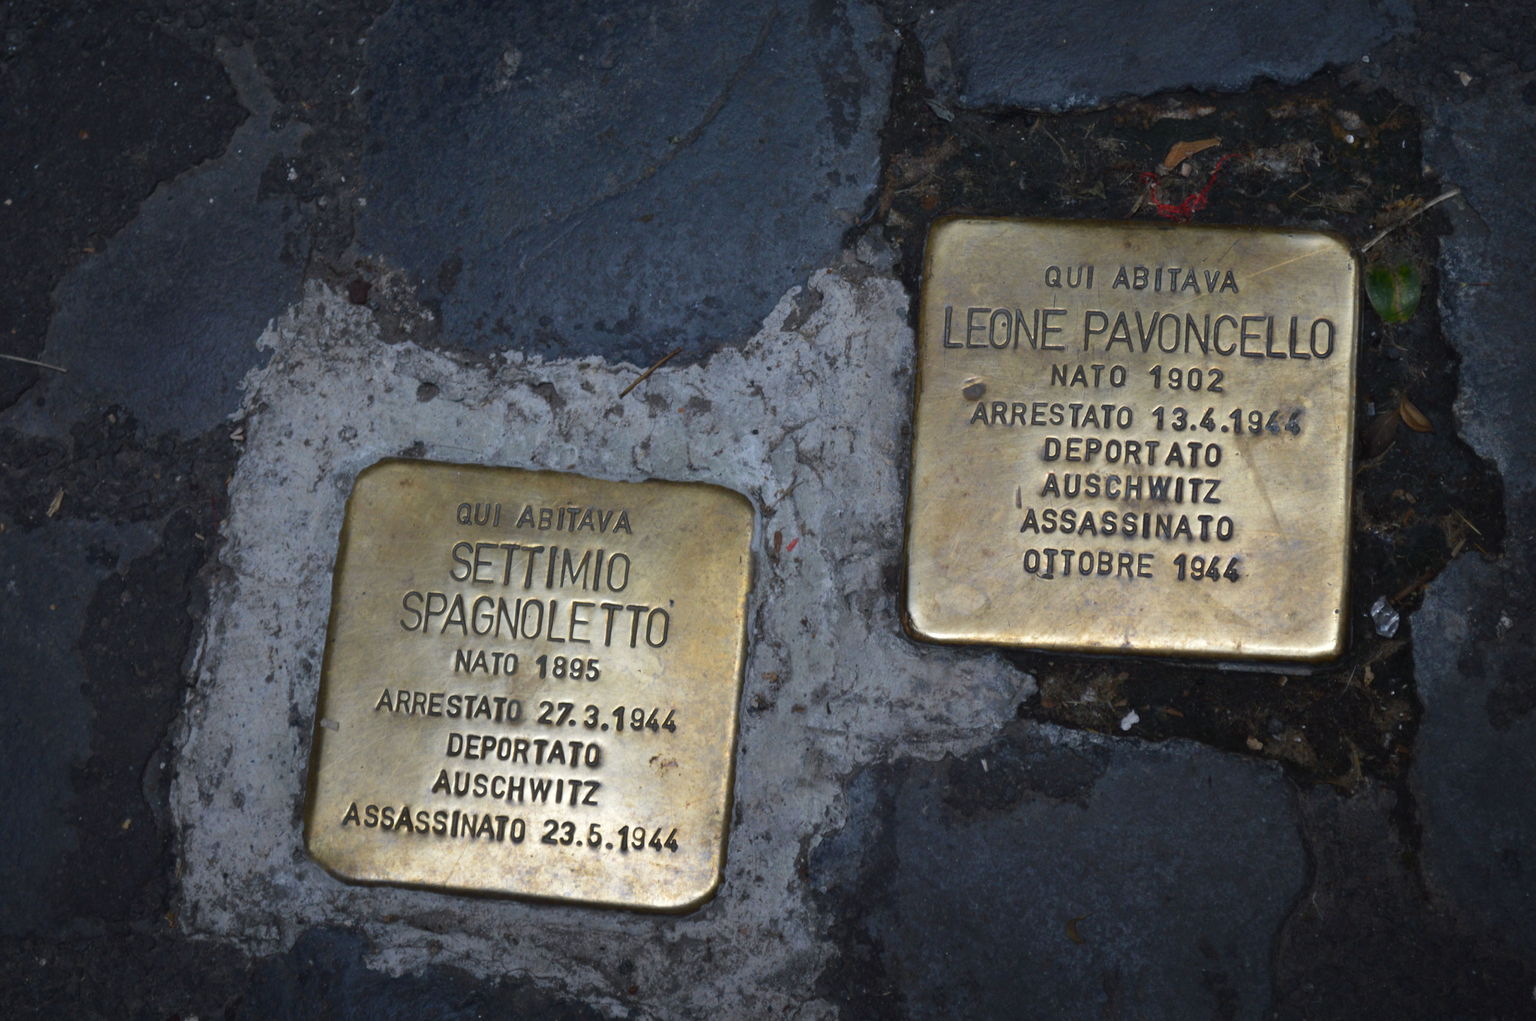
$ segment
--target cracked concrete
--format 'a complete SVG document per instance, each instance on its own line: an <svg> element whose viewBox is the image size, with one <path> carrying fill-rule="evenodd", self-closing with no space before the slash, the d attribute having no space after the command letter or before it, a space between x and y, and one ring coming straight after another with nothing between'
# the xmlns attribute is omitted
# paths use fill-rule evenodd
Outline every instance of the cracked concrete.
<svg viewBox="0 0 1536 1021"><path fill-rule="evenodd" d="M718 352L701 365L660 369L627 398L617 396L638 369L593 358L548 360L511 353L482 363L381 341L372 313L317 285L263 337L272 361L247 379L245 449L233 481L218 580L199 651L173 803L182 835L180 915L188 930L265 953L286 946L307 926L343 924L368 934L378 965L397 973L444 961L489 977L512 969L617 1011L616 989L638 984L649 1012L705 1018L726 1001L753 1015L831 1016L828 1005L805 1003L800 977L819 973L830 951L823 920L796 868L803 843L842 824L842 778L858 767L894 755L933 758L987 741L1011 718L1028 685L994 653L917 647L902 637L889 590L900 548L901 479L912 353L903 288L873 267L850 262L788 292L744 348ZM296 829L334 556L345 495L361 467L406 450L434 459L565 469L609 478L707 480L748 493L761 512L733 828L724 885L714 902L683 919L345 886L305 859ZM629 980L614 971L621 960L634 963Z"/></svg>

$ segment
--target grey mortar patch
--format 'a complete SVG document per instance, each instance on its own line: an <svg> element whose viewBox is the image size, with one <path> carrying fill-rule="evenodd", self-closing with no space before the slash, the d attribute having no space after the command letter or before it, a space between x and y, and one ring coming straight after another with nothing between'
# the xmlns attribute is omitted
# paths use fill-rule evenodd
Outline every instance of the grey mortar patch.
<svg viewBox="0 0 1536 1021"><path fill-rule="evenodd" d="M939 759L989 741L1033 691L1032 681L989 651L918 647L902 637L895 598L913 345L905 292L895 279L858 264L812 274L805 292L822 295L814 310L792 287L749 343L698 364L660 369L627 398L617 396L639 370L593 358L549 360L512 352L477 362L382 339L373 312L318 284L261 338L271 361L247 377L245 449L231 483L220 561L178 741L181 751L172 803L181 834L179 917L188 931L261 953L287 946L308 926L355 926L376 948L371 964L399 973L438 962L483 975L519 974L617 1012L619 990L635 985L643 1008L670 1017L716 1016L723 1002L747 1016L828 1017L833 1005L810 999L809 982L831 956L823 917L799 871L802 845L844 825L843 781L860 766L899 755ZM733 829L721 893L700 911L677 918L342 884L305 858L298 827L334 556L345 497L358 470L404 449L435 459L569 470L616 479L666 478L720 483L748 494L760 511ZM794 332L781 327L797 306L807 309ZM418 399L426 382L437 388L432 400Z"/></svg>

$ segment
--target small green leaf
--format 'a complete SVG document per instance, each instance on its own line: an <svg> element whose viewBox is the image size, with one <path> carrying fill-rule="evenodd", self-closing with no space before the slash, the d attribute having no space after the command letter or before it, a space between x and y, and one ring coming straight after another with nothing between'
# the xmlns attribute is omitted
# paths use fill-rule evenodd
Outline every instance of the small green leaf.
<svg viewBox="0 0 1536 1021"><path fill-rule="evenodd" d="M1379 265L1368 270L1366 277L1366 293L1373 307L1385 323L1402 323L1410 319L1416 311L1420 301L1422 288L1420 275L1416 267L1409 262L1392 267Z"/></svg>

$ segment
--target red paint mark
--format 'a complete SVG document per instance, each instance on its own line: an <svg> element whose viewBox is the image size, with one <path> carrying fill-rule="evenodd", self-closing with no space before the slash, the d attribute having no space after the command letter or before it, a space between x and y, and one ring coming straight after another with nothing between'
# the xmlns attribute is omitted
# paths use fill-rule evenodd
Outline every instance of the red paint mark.
<svg viewBox="0 0 1536 1021"><path fill-rule="evenodd" d="M795 547L798 543L799 539L796 537L788 542L785 548L785 553L792 552Z"/></svg>
<svg viewBox="0 0 1536 1021"><path fill-rule="evenodd" d="M1166 203L1160 200L1157 172L1141 172L1140 179L1146 184L1148 201L1158 215L1166 219L1182 222L1190 221L1196 213L1207 206L1211 191L1219 175L1228 163L1239 154L1229 153L1220 158L1211 172L1204 186L1178 203Z"/></svg>

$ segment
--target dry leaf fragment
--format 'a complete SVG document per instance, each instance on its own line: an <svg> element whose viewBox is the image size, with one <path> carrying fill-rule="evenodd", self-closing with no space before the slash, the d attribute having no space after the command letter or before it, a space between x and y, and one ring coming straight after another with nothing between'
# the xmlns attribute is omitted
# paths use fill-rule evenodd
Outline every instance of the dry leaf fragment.
<svg viewBox="0 0 1536 1021"><path fill-rule="evenodd" d="M1404 395L1400 398L1398 413L1404 424L1414 431L1422 433L1428 433L1433 431L1432 422Z"/></svg>
<svg viewBox="0 0 1536 1021"><path fill-rule="evenodd" d="M64 495L64 491L61 487L54 495L46 512L46 516L51 519L58 513L61 507Z"/></svg>
<svg viewBox="0 0 1536 1021"><path fill-rule="evenodd" d="M1386 452L1395 443L1397 428L1402 419L1399 409L1390 409L1373 417L1366 428L1363 439L1363 453L1367 459L1372 459Z"/></svg>
<svg viewBox="0 0 1536 1021"><path fill-rule="evenodd" d="M1222 140L1218 137L1197 140L1177 142L1172 146L1163 160L1161 169L1165 172L1170 171L1186 160L1195 155L1206 150L1220 145Z"/></svg>

